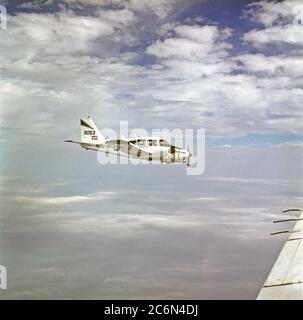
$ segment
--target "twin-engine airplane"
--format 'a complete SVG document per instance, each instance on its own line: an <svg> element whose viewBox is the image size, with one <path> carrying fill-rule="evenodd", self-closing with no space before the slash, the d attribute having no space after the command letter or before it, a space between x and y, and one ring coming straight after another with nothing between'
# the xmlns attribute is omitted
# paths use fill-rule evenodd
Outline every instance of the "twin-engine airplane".
<svg viewBox="0 0 303 320"><path fill-rule="evenodd" d="M152 161L153 160L158 160L163 163L182 163L190 165L190 158L192 155L189 151L170 144L164 139L160 137L141 137L134 139L126 139L106 140L100 132L91 118L80 118L81 134L81 141L65 140L67 142L79 144L84 149L104 152L107 154L115 154L139 159Z"/></svg>

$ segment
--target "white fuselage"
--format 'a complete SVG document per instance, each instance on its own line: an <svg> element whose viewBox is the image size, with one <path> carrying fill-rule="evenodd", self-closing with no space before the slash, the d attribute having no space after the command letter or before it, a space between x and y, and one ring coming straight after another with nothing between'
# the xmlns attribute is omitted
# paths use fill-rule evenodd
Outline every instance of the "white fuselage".
<svg viewBox="0 0 303 320"><path fill-rule="evenodd" d="M163 139L158 137L140 137L140 138L124 140L122 141L127 141L131 146L133 145L139 148L143 151L141 155L139 151L135 156L130 152L126 152L120 147L119 143L114 144L109 142L113 140L108 140L101 144L83 144L82 148L89 150L99 151L111 154L126 156L131 156L140 159L152 161L153 160L158 160L162 162L171 163L186 163L191 155L187 150L177 147L173 146Z"/></svg>
<svg viewBox="0 0 303 320"><path fill-rule="evenodd" d="M108 154L112 154L152 161L153 160L159 160L160 162L171 163L183 163L190 164L190 157L192 156L190 152L186 150L171 144L161 137L141 137L130 139L123 138L106 140L93 121L90 117L85 117L80 119L80 125L81 141L67 140L64 141L78 144L84 149L104 152Z"/></svg>

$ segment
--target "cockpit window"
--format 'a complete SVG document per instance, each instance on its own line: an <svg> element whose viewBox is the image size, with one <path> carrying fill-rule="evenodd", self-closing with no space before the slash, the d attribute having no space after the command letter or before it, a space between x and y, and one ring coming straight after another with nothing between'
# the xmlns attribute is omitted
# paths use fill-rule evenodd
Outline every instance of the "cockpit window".
<svg viewBox="0 0 303 320"><path fill-rule="evenodd" d="M160 142L160 146L170 147L171 146L166 140L162 139L160 139L159 142Z"/></svg>
<svg viewBox="0 0 303 320"><path fill-rule="evenodd" d="M134 144L140 147L145 147L146 141L145 139L136 139L128 141L132 144Z"/></svg>

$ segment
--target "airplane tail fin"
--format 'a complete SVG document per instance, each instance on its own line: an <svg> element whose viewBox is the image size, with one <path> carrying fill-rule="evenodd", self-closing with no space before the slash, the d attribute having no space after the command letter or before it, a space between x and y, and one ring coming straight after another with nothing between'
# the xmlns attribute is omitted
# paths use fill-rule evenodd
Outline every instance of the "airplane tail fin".
<svg viewBox="0 0 303 320"><path fill-rule="evenodd" d="M90 143L101 143L101 144L105 142L105 139L98 129L93 120L88 116L80 119L81 135L81 142Z"/></svg>

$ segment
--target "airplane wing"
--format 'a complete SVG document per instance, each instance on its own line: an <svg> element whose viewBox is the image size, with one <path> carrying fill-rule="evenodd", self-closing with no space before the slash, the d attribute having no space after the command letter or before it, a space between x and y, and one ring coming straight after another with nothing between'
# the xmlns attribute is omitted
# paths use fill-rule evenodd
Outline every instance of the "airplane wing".
<svg viewBox="0 0 303 320"><path fill-rule="evenodd" d="M84 142L80 141L68 140L64 140L64 142L73 143L81 145L83 147L87 146L90 147L96 147L100 146L100 144L92 143Z"/></svg>
<svg viewBox="0 0 303 320"><path fill-rule="evenodd" d="M300 212L300 217L294 217L274 222L281 222L296 221L293 231L283 231L274 233L274 234L285 233L291 233L283 248L277 260L267 278L257 298L259 300L303 300L303 220L303 211L300 209L291 209L283 212L296 211Z"/></svg>
<svg viewBox="0 0 303 320"><path fill-rule="evenodd" d="M147 159L152 158L153 154L145 151L137 146L126 140L123 140L120 139L116 140L112 140L106 141L106 145L112 146L114 150L123 152L124 153L133 157L140 158L145 158Z"/></svg>
<svg viewBox="0 0 303 320"><path fill-rule="evenodd" d="M137 146L126 140L116 139L118 140L109 140L105 142L105 146L106 145L112 148L115 152L120 151L122 155L127 156L131 156L137 158L148 159L152 159L154 153L150 153L145 151ZM100 146L100 144L94 143L90 143L79 141L70 140L66 140L63 142L67 142L79 144L81 147L85 148L89 148L97 151Z"/></svg>

